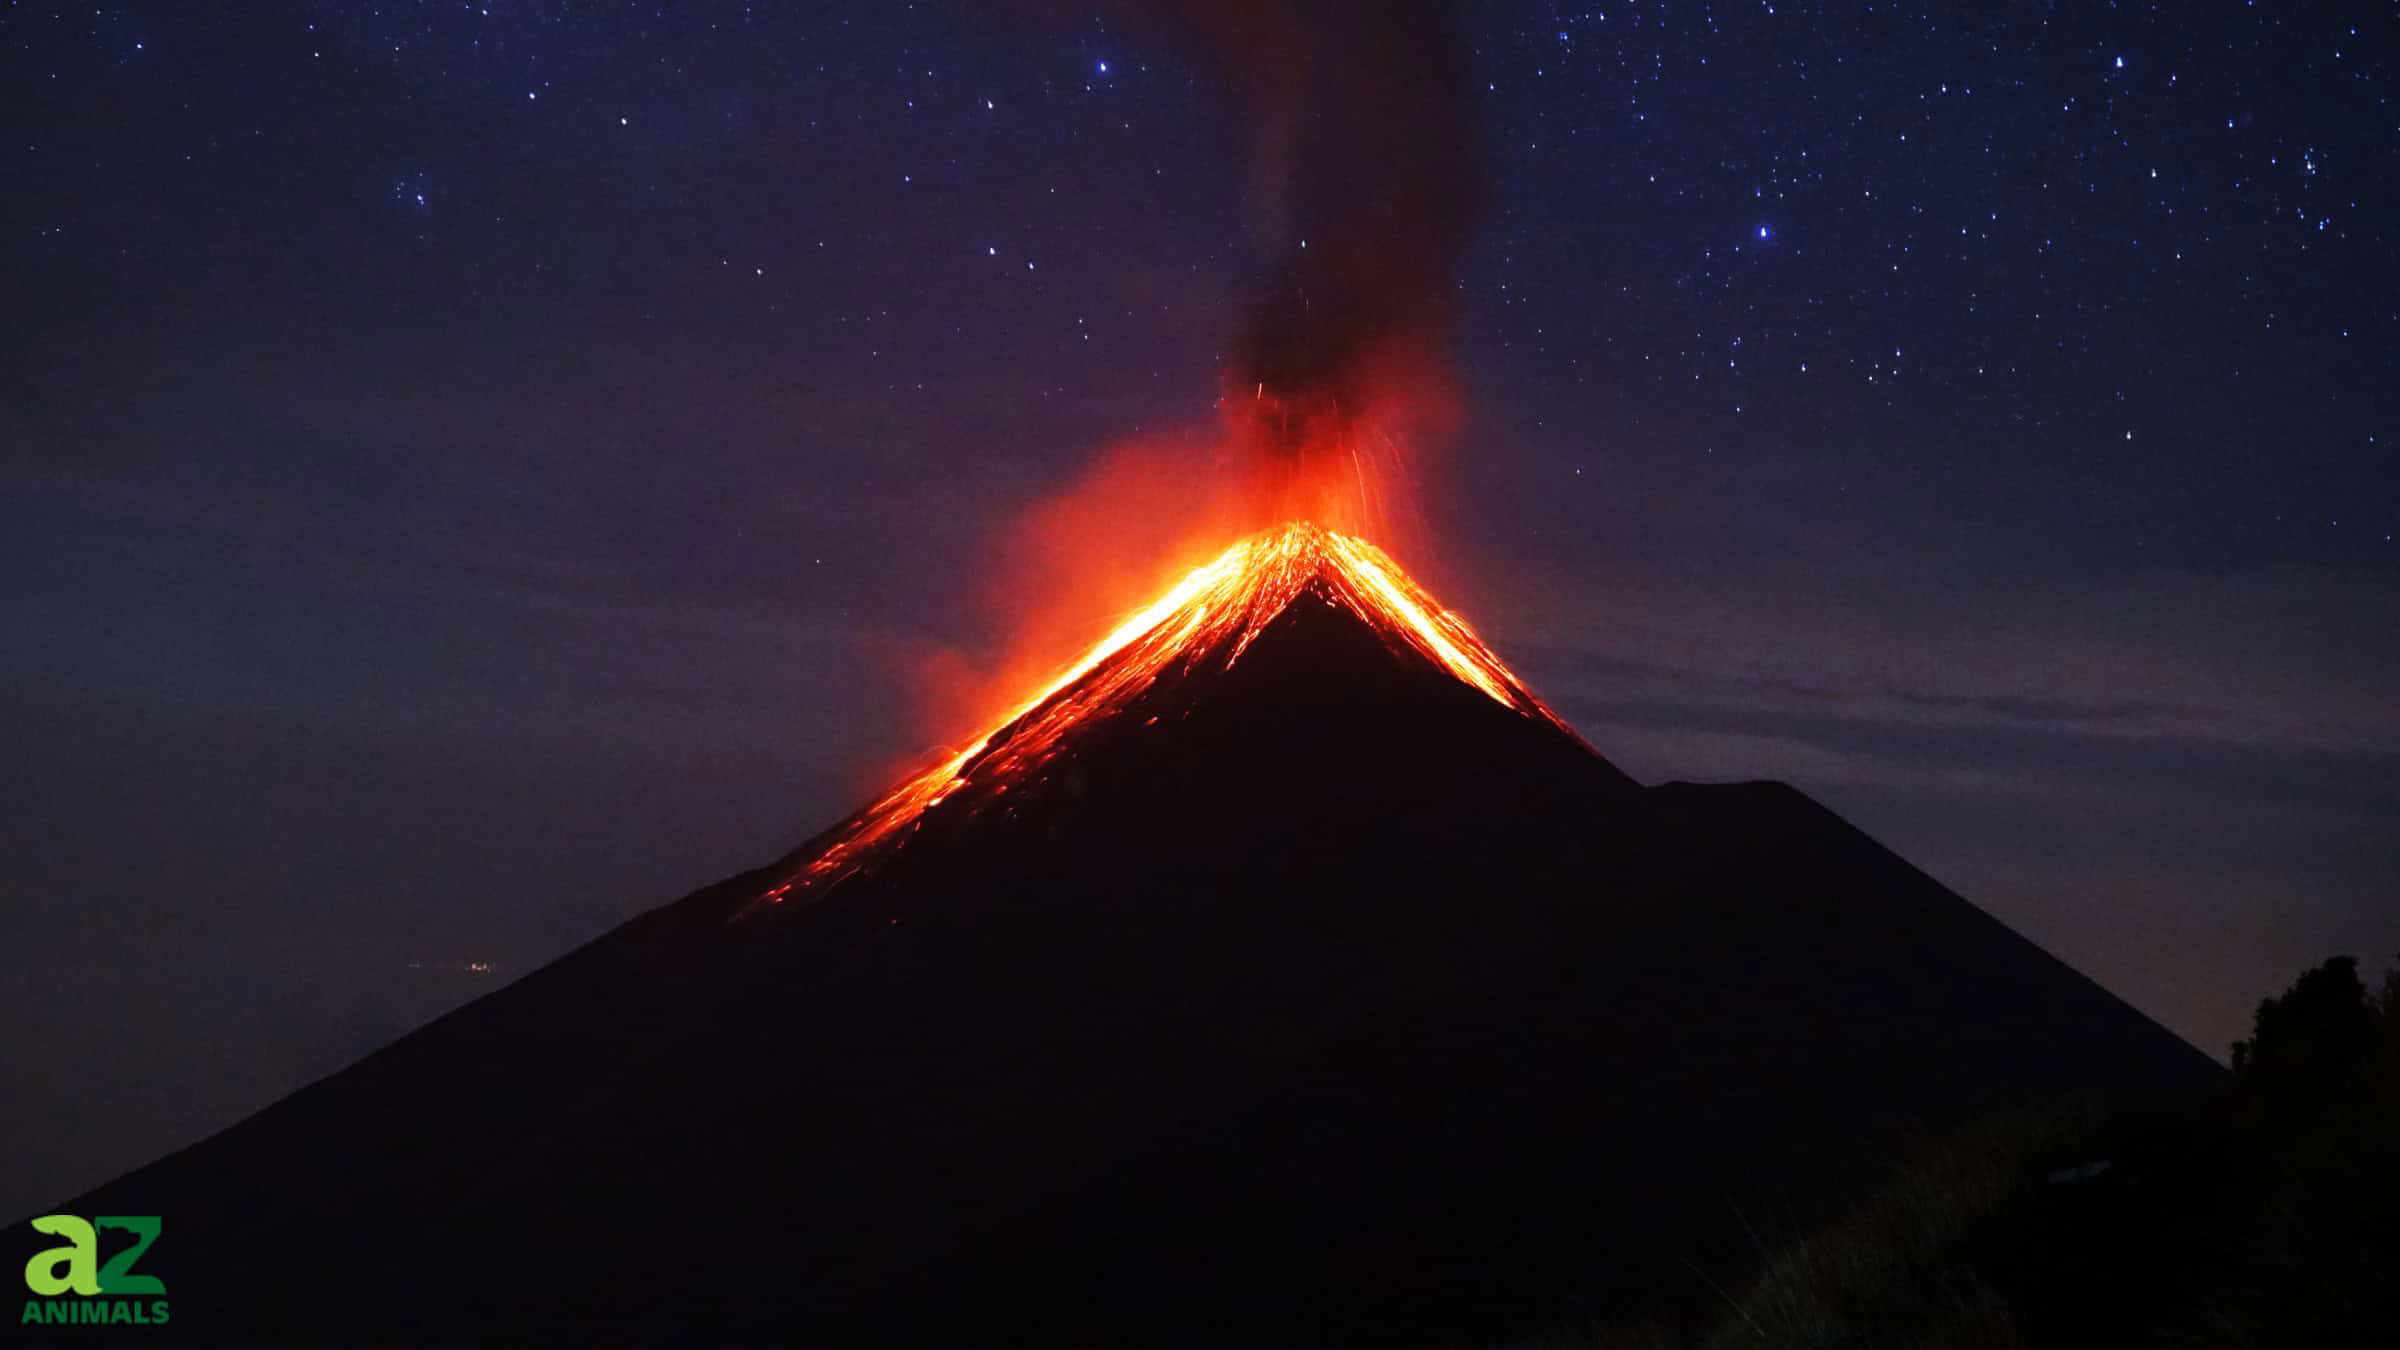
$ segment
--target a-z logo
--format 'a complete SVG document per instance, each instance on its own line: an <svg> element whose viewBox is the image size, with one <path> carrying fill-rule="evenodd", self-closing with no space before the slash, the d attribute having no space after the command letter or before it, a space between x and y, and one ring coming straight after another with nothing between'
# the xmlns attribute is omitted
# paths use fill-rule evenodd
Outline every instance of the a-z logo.
<svg viewBox="0 0 2400 1350"><path fill-rule="evenodd" d="M162 1224L159 1216L99 1216L89 1219L56 1213L31 1220L33 1230L61 1241L35 1253L23 1268L29 1293L20 1321L24 1325L165 1325L170 1315L163 1282L157 1275L135 1271L158 1238ZM110 1240L111 1254L102 1262L102 1229L130 1234L130 1241Z"/></svg>

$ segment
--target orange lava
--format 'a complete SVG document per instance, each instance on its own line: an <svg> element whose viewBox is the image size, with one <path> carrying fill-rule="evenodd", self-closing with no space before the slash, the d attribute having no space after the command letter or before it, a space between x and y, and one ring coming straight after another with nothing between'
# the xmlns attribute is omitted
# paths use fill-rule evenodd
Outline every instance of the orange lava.
<svg viewBox="0 0 2400 1350"><path fill-rule="evenodd" d="M1361 539L1296 521L1243 539L1188 574L1150 605L1132 615L964 750L907 781L841 825L834 838L793 874L759 897L771 902L838 883L905 839L927 811L962 792L996 796L1041 774L1070 730L1125 706L1164 672L1218 659L1229 669L1270 622L1315 579L1322 578L1327 592L1386 638L1420 654L1507 708L1564 727L1457 617L1441 607L1379 549Z"/></svg>

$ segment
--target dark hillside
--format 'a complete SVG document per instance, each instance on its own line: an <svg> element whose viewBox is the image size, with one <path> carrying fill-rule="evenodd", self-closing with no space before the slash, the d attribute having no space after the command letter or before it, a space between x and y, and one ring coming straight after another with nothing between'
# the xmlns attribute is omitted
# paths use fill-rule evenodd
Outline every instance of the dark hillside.
<svg viewBox="0 0 2400 1350"><path fill-rule="evenodd" d="M1891 1128L2079 1088L2168 1097L2215 1081L2209 1061L1799 795L1777 786L1639 788L1563 730L1493 701L1308 589L1267 625L1237 664L1193 663L1077 737L1005 811L928 814L906 848L817 897L745 913L770 871L724 883L636 921L214 1137L73 1202L76 1211L168 1214L177 1241L176 1325L190 1336L385 1335L395 1344L477 1339L907 1341L968 1326L987 1344L1397 1342L1532 1319L1563 1302L1688 1299L1686 1255L1751 1200L1814 1213L1851 1189Z"/></svg>

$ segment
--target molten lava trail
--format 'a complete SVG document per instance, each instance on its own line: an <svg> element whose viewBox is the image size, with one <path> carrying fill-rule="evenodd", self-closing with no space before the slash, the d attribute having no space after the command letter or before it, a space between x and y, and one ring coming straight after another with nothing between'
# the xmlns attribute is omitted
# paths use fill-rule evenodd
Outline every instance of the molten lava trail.
<svg viewBox="0 0 2400 1350"><path fill-rule="evenodd" d="M1390 642L1407 647L1507 708L1567 729L1457 617L1440 606L1380 550L1356 538L1298 521L1245 538L1185 576L1155 602L1130 617L967 748L904 783L839 826L832 840L759 899L777 903L798 892L828 888L902 843L927 811L964 792L989 800L1037 779L1050 766L1067 734L1124 708L1166 671L1190 669L1215 658L1229 669L1263 630L1314 582Z"/></svg>

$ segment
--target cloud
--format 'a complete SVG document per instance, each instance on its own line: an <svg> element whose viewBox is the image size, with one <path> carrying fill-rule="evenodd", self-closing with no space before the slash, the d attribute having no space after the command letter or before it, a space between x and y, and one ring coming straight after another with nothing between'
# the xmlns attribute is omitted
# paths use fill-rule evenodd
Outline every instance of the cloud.
<svg viewBox="0 0 2400 1350"><path fill-rule="evenodd" d="M1655 576L1594 585L1554 578L1538 590L1559 612L1538 628L1547 640L1504 646L1541 675L1541 687L1566 702L1661 705L1783 718L1793 727L1832 717L1836 729L1872 726L1969 729L2329 754L2400 755L2400 704L2389 696L2389 670L2400 667L2400 642L2385 619L2400 605L2400 592L2379 581L2308 569L2282 568L2247 575L2143 574L2098 587L2017 587L1964 577L1929 603L1918 591L1862 589L1836 576L1820 590L1779 577L1765 591L1696 585Z"/></svg>

